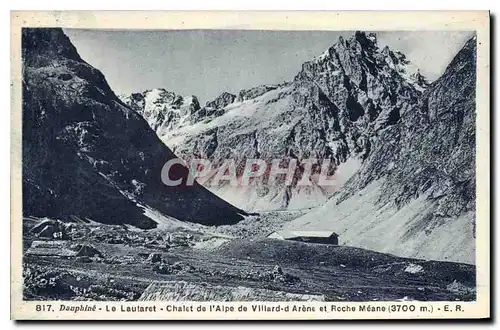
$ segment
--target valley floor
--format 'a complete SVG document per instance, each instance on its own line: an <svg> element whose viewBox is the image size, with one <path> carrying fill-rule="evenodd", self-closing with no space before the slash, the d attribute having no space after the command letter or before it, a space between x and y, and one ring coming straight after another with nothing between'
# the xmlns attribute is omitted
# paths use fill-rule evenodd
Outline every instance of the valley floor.
<svg viewBox="0 0 500 330"><path fill-rule="evenodd" d="M261 226L253 226L243 223L236 227L222 227L204 230L184 228L143 231L124 227L93 224L73 224L64 239L57 240L38 237L29 231L37 220L25 220L24 255L24 298L28 300L199 300L229 301L234 300L300 301L315 300L327 301L428 300L466 301L475 299L475 266L467 264L409 259L348 246L338 246L278 240L265 238L269 231L297 216L296 213L272 213L248 218L246 222L261 221ZM249 228L262 228L256 232Z"/></svg>

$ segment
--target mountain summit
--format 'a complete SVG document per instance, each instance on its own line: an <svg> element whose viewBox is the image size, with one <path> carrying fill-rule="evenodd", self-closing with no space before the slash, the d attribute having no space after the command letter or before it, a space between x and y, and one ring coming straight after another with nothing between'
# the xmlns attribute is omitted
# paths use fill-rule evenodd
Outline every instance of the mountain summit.
<svg viewBox="0 0 500 330"><path fill-rule="evenodd" d="M130 95L119 95L119 98L126 104L142 116L148 123L151 128L160 136L191 123L191 117L201 108L198 99L194 96L185 96L177 95L164 89L154 89L145 91L141 93L134 93Z"/></svg>

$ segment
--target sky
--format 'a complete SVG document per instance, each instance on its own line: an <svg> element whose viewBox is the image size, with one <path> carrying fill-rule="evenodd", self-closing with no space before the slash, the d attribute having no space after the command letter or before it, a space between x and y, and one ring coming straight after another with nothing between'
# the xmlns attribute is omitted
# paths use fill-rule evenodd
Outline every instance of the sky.
<svg viewBox="0 0 500 330"><path fill-rule="evenodd" d="M134 30L98 30L64 29L84 60L101 71L116 94L128 94L155 88L163 88L184 96L196 95L202 105L224 92L237 93L241 90L264 84L274 84L291 80L299 71L303 63L319 55L336 42L339 36L350 37L354 32L342 31L274 31L240 30L158 30L154 31ZM474 32L447 31L403 32L377 32L379 48L388 45L391 49L401 51L431 81L437 79L443 72L453 57Z"/></svg>

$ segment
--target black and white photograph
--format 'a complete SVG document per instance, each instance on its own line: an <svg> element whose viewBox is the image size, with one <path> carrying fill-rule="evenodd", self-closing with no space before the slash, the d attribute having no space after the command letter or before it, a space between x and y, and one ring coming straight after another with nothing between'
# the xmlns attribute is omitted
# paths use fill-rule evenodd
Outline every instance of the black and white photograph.
<svg viewBox="0 0 500 330"><path fill-rule="evenodd" d="M21 160L22 166L22 295L23 301L119 302L257 302L254 312L266 312L265 302L475 302L477 298L476 246L477 202L477 57L478 39L476 30L388 30L142 29L99 29L64 27L25 27L21 28L22 102Z"/></svg>

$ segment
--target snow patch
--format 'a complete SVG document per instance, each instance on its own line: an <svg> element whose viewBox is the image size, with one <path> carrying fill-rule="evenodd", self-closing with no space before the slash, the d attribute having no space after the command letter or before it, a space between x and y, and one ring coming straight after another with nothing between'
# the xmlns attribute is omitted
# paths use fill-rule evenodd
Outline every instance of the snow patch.
<svg viewBox="0 0 500 330"><path fill-rule="evenodd" d="M278 102L269 102L278 98L278 94L286 91L290 87L284 87L271 90L256 98L230 104L223 109L226 113L208 122L200 122L180 127L176 130L166 131L160 138L168 147L173 148L182 145L184 141L190 137L199 135L216 127L220 128L234 123L239 121L243 122L242 129L248 128L255 131L255 127L263 127L267 125L272 121L274 117L282 113L286 109L286 103L280 99Z"/></svg>
<svg viewBox="0 0 500 330"><path fill-rule="evenodd" d="M362 163L361 159L353 157L346 160L346 162L340 164L335 172L335 179L337 183L338 188L342 187L354 174L356 174L361 167Z"/></svg>

